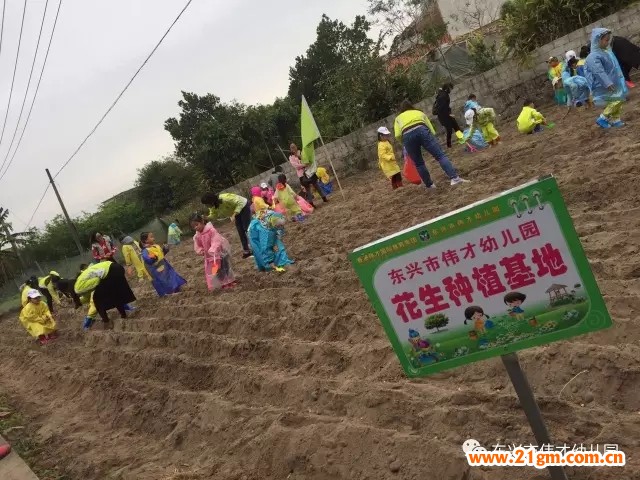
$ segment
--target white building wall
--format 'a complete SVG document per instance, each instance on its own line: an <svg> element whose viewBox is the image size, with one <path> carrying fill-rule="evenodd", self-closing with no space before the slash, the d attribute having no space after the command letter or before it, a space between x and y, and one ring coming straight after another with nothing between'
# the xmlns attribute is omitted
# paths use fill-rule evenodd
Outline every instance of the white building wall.
<svg viewBox="0 0 640 480"><path fill-rule="evenodd" d="M500 9L505 0L437 0L438 6L442 15L443 20L448 23L448 31L452 38L455 38L475 30L481 26L485 26L499 18Z"/></svg>

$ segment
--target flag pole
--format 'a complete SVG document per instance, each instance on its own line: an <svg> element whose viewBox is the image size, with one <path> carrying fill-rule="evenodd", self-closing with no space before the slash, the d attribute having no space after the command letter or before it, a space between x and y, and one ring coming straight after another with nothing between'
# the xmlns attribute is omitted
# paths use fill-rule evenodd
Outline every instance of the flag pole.
<svg viewBox="0 0 640 480"><path fill-rule="evenodd" d="M328 157L331 168L341 193L343 200L346 200L346 198L343 190L338 176L333 163L331 154L326 147L321 134L319 134L319 138L323 147L324 147Z"/></svg>
<svg viewBox="0 0 640 480"><path fill-rule="evenodd" d="M301 106L301 135L303 151L309 145L313 145L314 141L318 139L320 140L322 147L325 147L331 168L339 188L343 200L346 200L346 198L334 165L331 153L327 149L322 136L304 95L302 95ZM314 139L307 137L311 141L307 142L305 140L305 123L309 127L308 122L311 122L314 132ZM309 119L305 122L305 118ZM307 118L305 112L308 116ZM307 134L309 133L307 129ZM314 162L315 164L315 157Z"/></svg>

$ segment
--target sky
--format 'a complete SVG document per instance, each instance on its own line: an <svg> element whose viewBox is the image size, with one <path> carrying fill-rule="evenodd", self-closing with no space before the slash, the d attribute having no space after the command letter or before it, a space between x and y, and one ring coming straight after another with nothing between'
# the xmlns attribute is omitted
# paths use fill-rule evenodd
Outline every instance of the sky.
<svg viewBox="0 0 640 480"><path fill-rule="evenodd" d="M165 119L179 114L177 103L183 90L200 94L213 93L225 101L237 100L246 104L268 103L287 94L289 68L315 39L315 29L323 13L350 24L356 15L366 13L367 0L281 0L270 2L259 0L194 0L107 119L55 180L71 217L95 210L102 201L133 186L137 170L146 163L174 152L173 140L163 127ZM0 182L0 207L9 208L16 231L26 226L48 182L45 167L55 173L73 153L126 84L185 4L187 0L114 0L106 2L63 0L49 58L29 125L11 168ZM28 0L15 84L4 135L0 147L0 165L4 160L17 122L29 75L46 0ZM24 0L6 0L4 30L0 56L0 122L4 122L18 43ZM18 133L19 138L37 81L59 0L49 0L47 16L28 99ZM61 212L51 188L31 224L39 227Z"/></svg>

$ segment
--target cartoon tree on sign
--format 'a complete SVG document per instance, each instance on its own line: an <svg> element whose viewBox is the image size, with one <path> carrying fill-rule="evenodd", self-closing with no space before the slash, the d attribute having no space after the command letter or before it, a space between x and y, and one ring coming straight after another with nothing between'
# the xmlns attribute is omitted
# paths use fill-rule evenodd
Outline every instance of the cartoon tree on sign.
<svg viewBox="0 0 640 480"><path fill-rule="evenodd" d="M436 314L428 317L425 321L425 327L429 330L436 329L437 332L439 332L439 329L447 326L450 320L446 315L442 314Z"/></svg>

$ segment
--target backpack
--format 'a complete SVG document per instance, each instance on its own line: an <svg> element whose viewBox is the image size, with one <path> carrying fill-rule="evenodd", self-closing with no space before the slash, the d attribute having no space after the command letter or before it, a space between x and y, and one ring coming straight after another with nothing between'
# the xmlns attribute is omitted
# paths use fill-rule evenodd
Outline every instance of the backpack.
<svg viewBox="0 0 640 480"><path fill-rule="evenodd" d="M437 95L433 105L431 114L432 113L435 116L437 116L439 112L438 103L438 98Z"/></svg>

